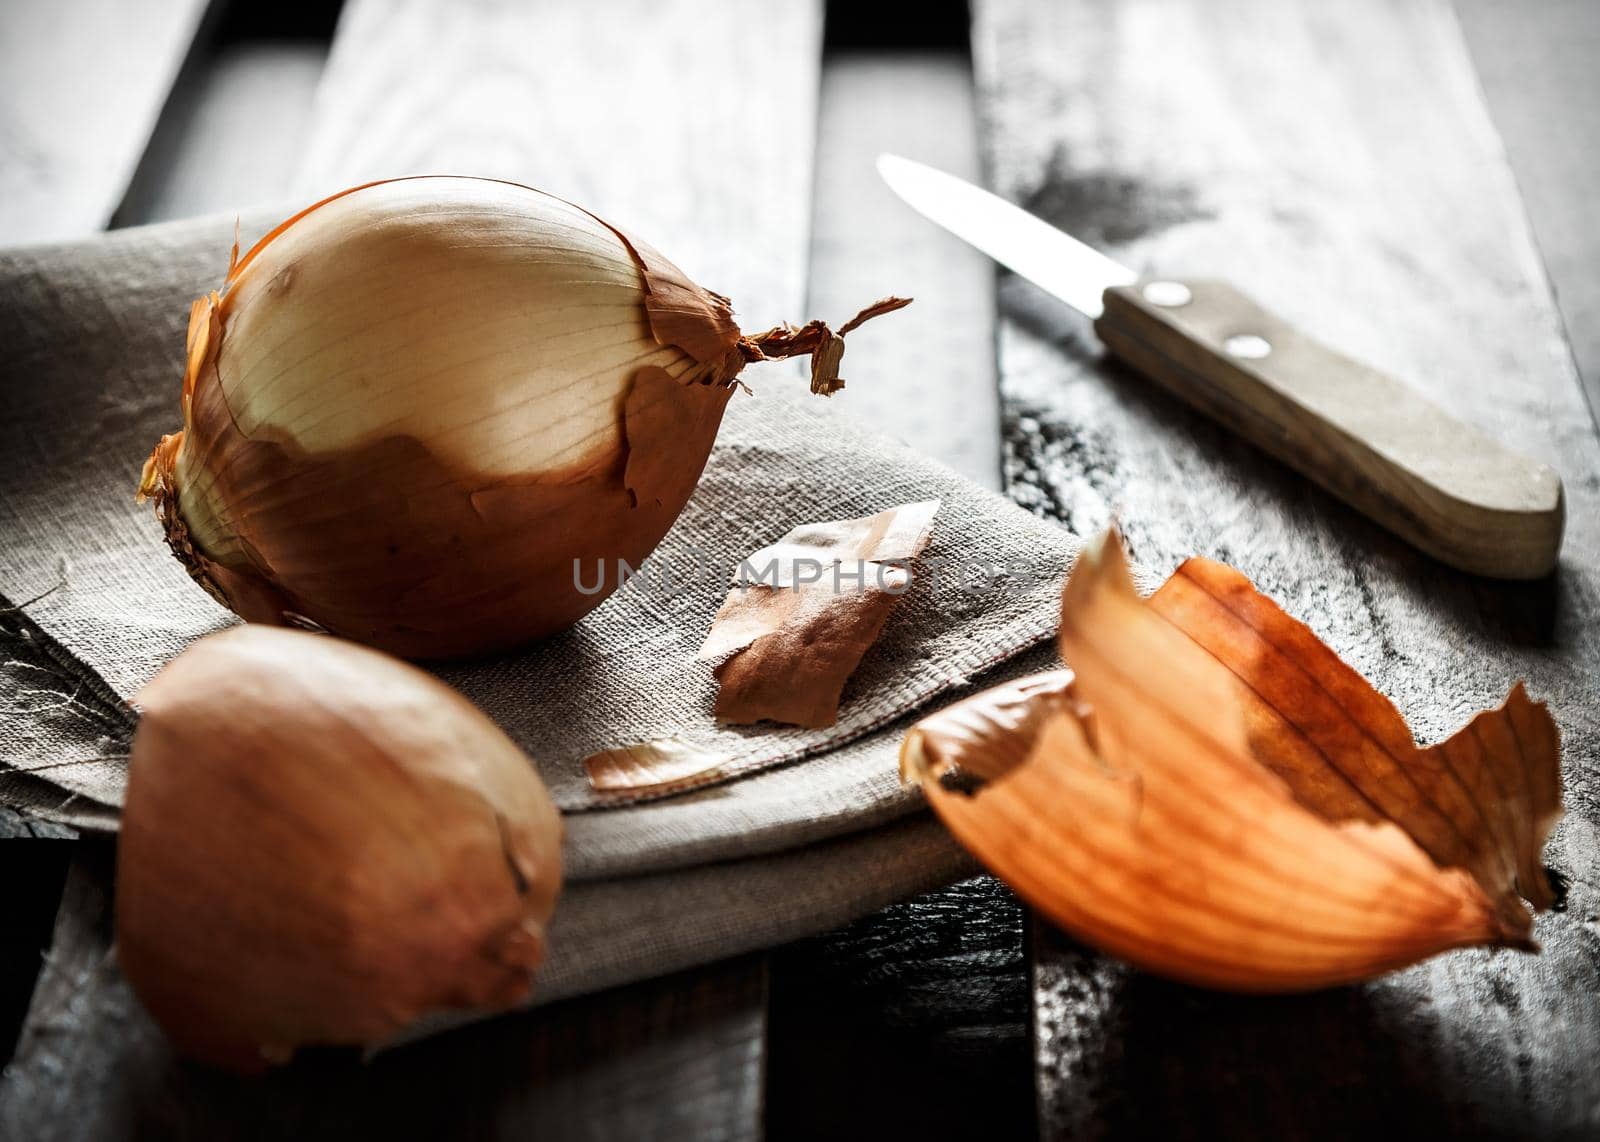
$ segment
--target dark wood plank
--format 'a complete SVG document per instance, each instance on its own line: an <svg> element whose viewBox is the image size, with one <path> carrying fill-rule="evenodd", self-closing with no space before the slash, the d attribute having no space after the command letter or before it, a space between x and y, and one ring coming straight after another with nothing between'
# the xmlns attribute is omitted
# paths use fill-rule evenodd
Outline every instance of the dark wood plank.
<svg viewBox="0 0 1600 1142"><path fill-rule="evenodd" d="M9 0L0 6L0 214L0 244L42 241L92 234L110 222L136 167L211 0L161 0L132 4L117 0L84 0L66 5L50 0Z"/></svg>
<svg viewBox="0 0 1600 1142"><path fill-rule="evenodd" d="M1453 11L1443 2L1082 0L1050 6L987 0L977 6L975 53L997 189L1139 270L1226 277L1314 334L1404 378L1513 446L1551 462L1565 477L1570 521L1562 567L1552 579L1522 586L1475 579L1430 562L1132 374L1107 364L1082 322L1019 281L1003 282L1000 345L1010 487L1018 499L1090 533L1118 515L1137 559L1164 570L1195 551L1238 565L1392 696L1427 740L1436 740L1524 677L1564 728L1568 814L1545 854L1568 891L1562 909L1537 921L1542 956L1458 952L1365 986L1279 1000L1207 994L1154 980L1052 937L1039 944L1036 971L1038 1089L1044 1132L1053 1138L1132 1135L1334 1137L1424 1127L1429 1135L1582 1135L1600 1117L1600 1078L1591 1047L1600 1036L1600 916L1597 680L1600 676L1600 451L1510 174L1491 131Z"/></svg>
<svg viewBox="0 0 1600 1142"><path fill-rule="evenodd" d="M38 1140L245 1137L306 1139L490 1137L497 1138L753 1138L740 1124L759 1121L763 1041L744 1013L763 1004L765 977L758 962L736 961L500 1019L398 1048L364 1062L355 1051L315 1051L263 1080L236 1078L177 1060L116 969L110 942L110 896L115 852L108 841L89 845L71 874L48 967L40 982L25 1040L6 1076L6 1098L0 1101L0 1137ZM740 1069L744 1081L729 1082L729 1067Z"/></svg>
<svg viewBox="0 0 1600 1142"><path fill-rule="evenodd" d="M303 38L224 41L186 66L146 151L145 156L116 216L117 225L133 225L285 202L310 124L313 97L327 60L329 42Z"/></svg>
<svg viewBox="0 0 1600 1142"><path fill-rule="evenodd" d="M805 290L822 21L821 0L787 0L763 5L758 20L719 0L619 0L602 8L544 0L526 4L413 2L398 7L376 0L349 0L315 107L316 124L296 180L302 196L320 195L369 179L420 173L463 173L521 181L575 201L653 244L697 281L732 298L747 328L800 319Z"/></svg>
<svg viewBox="0 0 1600 1142"><path fill-rule="evenodd" d="M832 53L823 70L808 312L831 319L845 318L867 300L893 293L916 294L915 305L896 315L892 335L861 339L849 349L844 374L850 384L832 403L837 412L932 455L984 486L999 487L999 402L994 358L995 270L987 258L907 209L879 178L874 163L879 152L897 151L970 179L978 176L978 140L970 58L965 50L855 50Z"/></svg>
<svg viewBox="0 0 1600 1142"><path fill-rule="evenodd" d="M772 1142L829 1138L1026 1138L1034 1133L1030 1059L1029 992L1023 910L1007 888L983 876L893 907L828 935L789 946L773 954L767 1129Z"/></svg>
<svg viewBox="0 0 1600 1142"><path fill-rule="evenodd" d="M838 1137L1019 1138L1033 1133L1024 913L1010 892L991 878L978 878L883 911L829 935L785 947L771 957L767 1131L772 1140ZM823 71L812 250L811 311L832 317L863 298L889 292L915 292L917 303L896 316L894 334L852 345L845 363L850 386L835 401L838 412L908 441L982 483L997 484L1000 464L994 353L994 269L988 260L912 213L881 183L873 162L880 150L896 150L972 178L977 176L978 132L964 19L943 25L961 39L905 49L905 24L837 4L829 13L829 40L851 45L828 56ZM923 5L916 26L924 33L957 5Z"/></svg>
<svg viewBox="0 0 1600 1142"><path fill-rule="evenodd" d="M1487 106L1503 140L1547 270L1594 416L1600 421L1600 277L1593 269L1600 261L1600 227L1595 224L1594 188L1600 185L1600 68L1600 6L1589 0L1544 0L1536 4L1508 4L1494 0L1456 0L1456 6L1484 91Z"/></svg>
<svg viewBox="0 0 1600 1142"><path fill-rule="evenodd" d="M6 84L0 90L0 130L10 141L0 157L0 242L31 242L90 233L117 219L127 225L185 212L224 209L236 200L217 171L229 172L273 139L261 131L282 121L242 121L241 66L215 60L207 49L211 24L229 19L207 0L167 0L145 5L81 3L66 6L20 1L0 8L0 47ZM10 1059L51 940L74 851L73 830L0 809L0 883L7 884L7 923L0 930L0 1056ZM26 768L32 732L48 732L52 721L39 713L45 702L62 717L90 718L116 733L96 698L70 688L61 664L43 651L32 625L15 619L12 602L0 599L0 652L0 691L7 709L29 714L28 732L8 731L1 754L7 762ZM148 211L149 195L140 196L137 170L192 171L160 200L164 210ZM57 806L60 796L13 773L4 775L15 803ZM229 89L206 122L210 131L172 130L175 123L191 128L201 100L218 97L217 85L191 82L215 72ZM251 113L279 114L264 86L275 87L281 99L283 74L265 77L259 64L250 75L259 93ZM74 817L90 829L114 824L115 809L80 797ZM208 176L216 178L210 198L197 195ZM231 122L217 123L216 109ZM259 57L244 51L253 66Z"/></svg>
<svg viewBox="0 0 1600 1142"><path fill-rule="evenodd" d="M9 809L0 809L0 884L6 885L5 922L0 927L0 1058L9 1058L19 1035L51 936L52 923L59 905L70 856L72 831L59 825L30 818Z"/></svg>
<svg viewBox="0 0 1600 1142"><path fill-rule="evenodd" d="M64 5L36 0L12 0L0 6L0 221L0 244L35 242L92 233L109 223L141 158L176 77L202 28L211 0L165 0L139 5L97 0ZM9 1058L31 997L56 914L69 861L71 830L0 809L0 882L6 885L6 921L0 928L0 1057ZM67 708L75 699L54 694L43 679L51 667L8 621L0 622L0 693L6 708L33 711L41 694ZM7 732L2 752L9 761L23 763L29 735ZM12 602L0 599L0 617L13 613Z"/></svg>

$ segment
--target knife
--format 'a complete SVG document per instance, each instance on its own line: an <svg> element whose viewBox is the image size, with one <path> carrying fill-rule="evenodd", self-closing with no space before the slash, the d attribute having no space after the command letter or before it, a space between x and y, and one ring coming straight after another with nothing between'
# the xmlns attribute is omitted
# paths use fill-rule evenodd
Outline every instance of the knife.
<svg viewBox="0 0 1600 1142"><path fill-rule="evenodd" d="M1481 575L1509 579L1537 579L1555 569L1566 515L1562 482L1552 468L1503 447L1399 381L1315 341L1223 281L1141 276L1000 197L944 172L889 153L878 158L878 170L891 189L923 215L1094 320L1095 331L1107 349L1124 363L1290 466L1414 546L1449 565Z"/></svg>

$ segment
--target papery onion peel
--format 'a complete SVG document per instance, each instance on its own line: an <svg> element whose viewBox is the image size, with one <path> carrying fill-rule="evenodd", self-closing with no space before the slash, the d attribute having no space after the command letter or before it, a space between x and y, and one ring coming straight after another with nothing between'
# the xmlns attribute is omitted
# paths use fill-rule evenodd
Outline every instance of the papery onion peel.
<svg viewBox="0 0 1600 1142"><path fill-rule="evenodd" d="M587 757L582 762L591 787L600 795L617 794L620 800L643 793L657 794L692 788L717 779L732 759L726 756L674 737L611 748Z"/></svg>
<svg viewBox="0 0 1600 1142"><path fill-rule="evenodd" d="M936 499L900 505L860 518L802 524L742 561L733 586L714 619L697 657L717 663L714 673L719 687L714 713L719 722L744 725L766 720L811 728L833 726L846 682L883 629L900 597L912 588L911 563L929 542L940 501Z"/></svg>
<svg viewBox="0 0 1600 1142"><path fill-rule="evenodd" d="M1137 596L1115 534L1084 550L1064 592L1060 647L1070 670L1012 682L924 718L904 740L900 764L962 844L1044 915L1085 941L1161 975L1211 987L1258 992L1309 989L1367 978L1452 948L1489 944L1534 951L1529 910L1552 902L1540 850L1560 811L1559 735L1547 709L1517 684L1500 707L1481 713L1447 741L1420 749L1397 710L1303 626L1224 564L1190 559L1148 602Z"/></svg>

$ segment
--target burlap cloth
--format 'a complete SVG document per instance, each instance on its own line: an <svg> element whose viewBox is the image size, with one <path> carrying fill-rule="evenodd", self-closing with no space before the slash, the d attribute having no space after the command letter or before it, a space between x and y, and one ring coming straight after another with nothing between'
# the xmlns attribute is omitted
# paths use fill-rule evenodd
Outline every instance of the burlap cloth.
<svg viewBox="0 0 1600 1142"><path fill-rule="evenodd" d="M698 492L657 555L684 580L675 592L620 591L569 632L508 658L438 669L525 748L566 813L568 877L538 998L565 996L813 933L959 875L971 866L897 779L896 748L909 720L971 686L1049 665L1060 581L1077 547L1072 537L909 449L849 430L784 367L749 372L757 396L736 396ZM197 588L167 551L150 511L132 502L139 467L160 434L175 429L188 302L221 282L235 221L229 216L122 231L84 242L0 251L0 595L0 803L88 829L115 829L135 713L122 702L190 642L235 620ZM858 516L933 496L943 501L928 553L943 569L917 579L847 687L837 725L827 730L715 727L711 667L694 659L738 561L801 522ZM689 794L622 806L597 801L579 763L593 751L677 733L737 759L739 777ZM246 242L282 215L274 211L243 219Z"/></svg>

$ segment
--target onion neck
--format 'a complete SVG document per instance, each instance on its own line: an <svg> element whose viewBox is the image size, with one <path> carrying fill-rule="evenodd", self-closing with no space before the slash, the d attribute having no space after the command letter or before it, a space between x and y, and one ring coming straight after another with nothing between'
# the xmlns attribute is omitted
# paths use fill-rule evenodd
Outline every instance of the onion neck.
<svg viewBox="0 0 1600 1142"><path fill-rule="evenodd" d="M844 336L872 318L902 308L913 299L890 296L879 300L860 311L835 333L821 320L813 320L800 327L783 324L751 337L741 336L737 347L746 362L784 359L797 356L811 356L811 392L827 397L846 386L838 371L844 350Z"/></svg>

